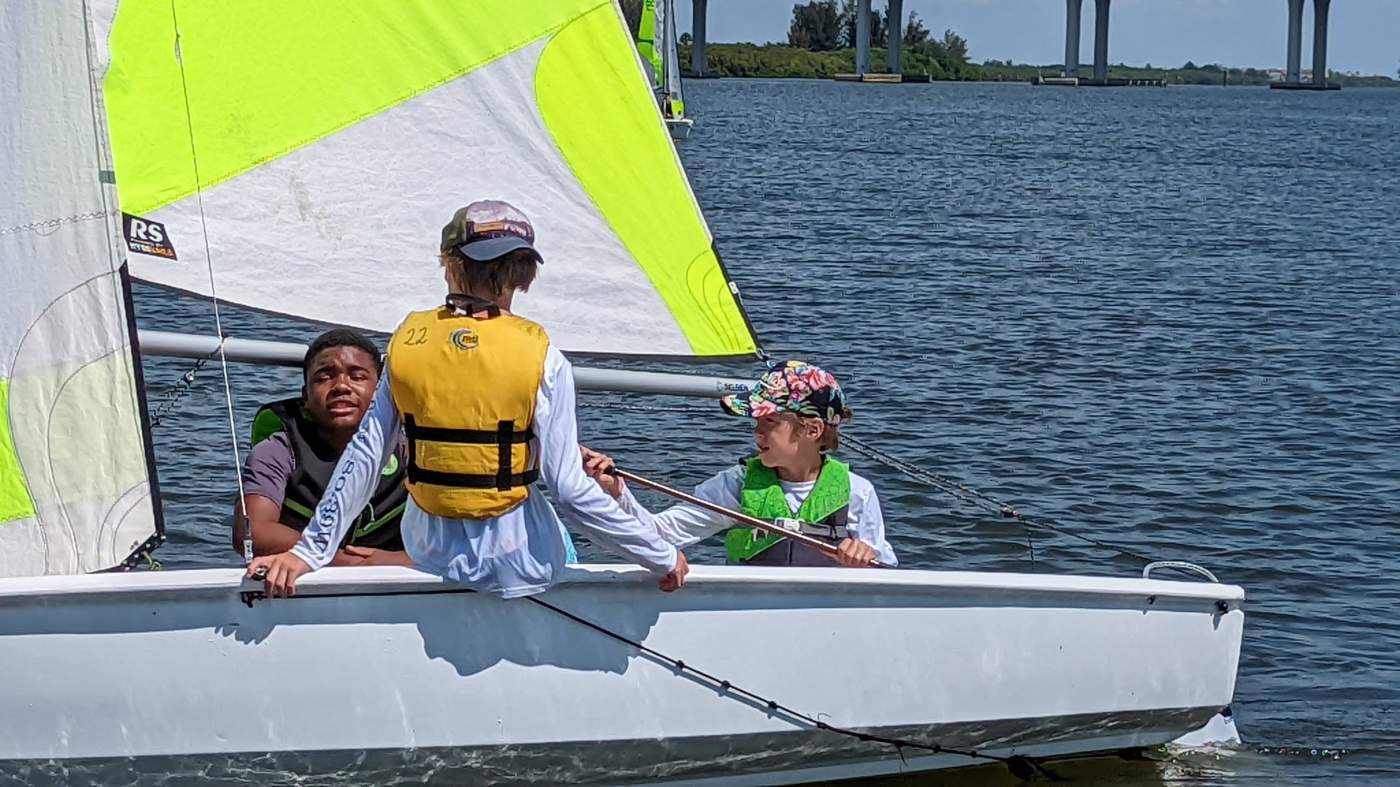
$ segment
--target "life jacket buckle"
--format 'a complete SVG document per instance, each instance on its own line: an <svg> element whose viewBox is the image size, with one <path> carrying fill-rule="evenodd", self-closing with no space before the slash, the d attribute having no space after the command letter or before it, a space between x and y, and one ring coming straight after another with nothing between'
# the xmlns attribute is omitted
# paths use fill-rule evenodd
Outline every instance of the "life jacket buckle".
<svg viewBox="0 0 1400 787"><path fill-rule="evenodd" d="M774 520L774 524L778 527L789 532L801 533L802 523L801 519L780 517Z"/></svg>

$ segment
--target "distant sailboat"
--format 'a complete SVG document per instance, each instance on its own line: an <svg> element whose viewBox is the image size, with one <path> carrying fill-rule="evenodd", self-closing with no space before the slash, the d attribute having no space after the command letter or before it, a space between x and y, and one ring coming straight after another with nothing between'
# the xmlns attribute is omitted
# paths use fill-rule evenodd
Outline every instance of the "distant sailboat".
<svg viewBox="0 0 1400 787"><path fill-rule="evenodd" d="M354 3L39 3L5 0L0 19L0 255L8 285L0 304L0 675L0 780L135 781L133 774L228 773L243 765L257 781L278 783L345 768L354 776L381 764L395 780L434 777L450 783L691 781L718 784L779 784L960 767L988 758L1068 756L1161 744L1204 724L1232 701L1244 622L1243 589L1215 582L954 571L696 566L684 591L663 595L642 569L615 565L581 566L541 599L503 601L407 568L328 568L304 578L294 599L266 601L238 569L102 572L141 563L164 531L125 276L200 295L277 313L380 330L442 295L434 240L444 214L474 196L504 197L534 217L547 267L517 308L545 325L563 350L612 355L753 359L759 347L655 108L620 10L609 0L366 1ZM637 390L656 391L660 375L613 371ZM232 486L230 473L188 493L212 494ZM876 653L881 670L849 670Z"/></svg>
<svg viewBox="0 0 1400 787"><path fill-rule="evenodd" d="M675 23L673 0L644 0L637 37L637 47L650 71L658 102L670 134L675 139L682 140L687 138L693 126L693 119L686 117Z"/></svg>

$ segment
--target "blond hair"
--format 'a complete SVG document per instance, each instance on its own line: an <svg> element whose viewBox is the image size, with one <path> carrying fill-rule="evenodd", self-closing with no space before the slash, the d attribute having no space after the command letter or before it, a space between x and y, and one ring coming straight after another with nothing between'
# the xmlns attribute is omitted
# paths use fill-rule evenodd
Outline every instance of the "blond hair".
<svg viewBox="0 0 1400 787"><path fill-rule="evenodd" d="M822 429L821 433L817 439L819 450L823 453L830 453L836 451L840 445L839 427L826 421L818 416L808 416L790 412L783 412L782 417L790 417L795 424L801 424L808 421L816 422L821 425Z"/></svg>

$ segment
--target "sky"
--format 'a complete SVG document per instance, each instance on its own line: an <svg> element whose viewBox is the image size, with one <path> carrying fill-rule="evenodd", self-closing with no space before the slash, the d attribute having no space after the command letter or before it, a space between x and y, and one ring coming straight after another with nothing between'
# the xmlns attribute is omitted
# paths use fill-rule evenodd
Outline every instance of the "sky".
<svg viewBox="0 0 1400 787"><path fill-rule="evenodd" d="M1286 53L1287 0L1111 0L1109 61L1174 67L1189 61L1240 67L1283 68ZM939 34L949 27L968 39L972 60L1009 59L1019 63L1060 63L1063 58L1066 0L904 0L905 15L915 10L928 28ZM1400 67L1400 0L1333 0L1329 17L1328 61L1330 69L1394 76ZM708 41L785 41L794 0L709 0ZM1095 0L1083 0L1081 31L1081 62L1092 62ZM1313 0L1306 1L1304 13L1304 69L1311 66ZM675 0L678 30L687 31L691 28L691 0ZM883 8L886 0L872 0L872 7Z"/></svg>

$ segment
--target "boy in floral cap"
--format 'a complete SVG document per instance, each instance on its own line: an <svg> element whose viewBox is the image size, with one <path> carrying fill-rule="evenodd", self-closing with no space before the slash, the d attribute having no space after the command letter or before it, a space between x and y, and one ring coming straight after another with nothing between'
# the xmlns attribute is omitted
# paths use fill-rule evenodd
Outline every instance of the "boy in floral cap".
<svg viewBox="0 0 1400 787"><path fill-rule="evenodd" d="M729 415L753 418L756 455L711 477L694 489L696 497L776 523L791 531L823 540L837 548L837 562L845 566L864 567L873 559L892 567L898 562L886 539L880 506L872 484L829 455L839 446L839 425L852 417L843 393L833 374L803 361L790 361L767 372L749 393L724 397L720 404ZM728 518L685 502L654 515L639 504L620 478L607 474L613 463L606 455L583 448L585 470L629 513L654 526L664 539L682 549L728 527L725 542L729 563L792 566L831 566L833 558L810 546L748 527L735 527Z"/></svg>

